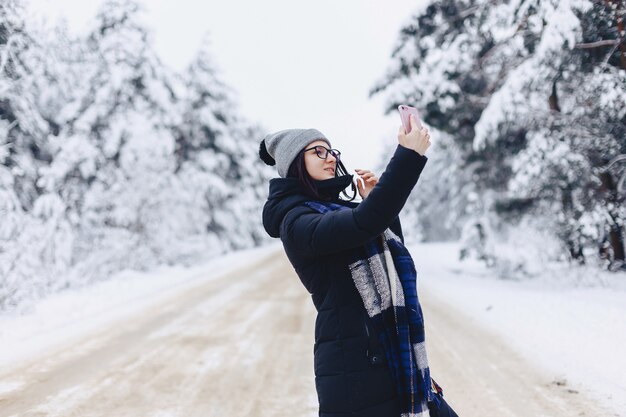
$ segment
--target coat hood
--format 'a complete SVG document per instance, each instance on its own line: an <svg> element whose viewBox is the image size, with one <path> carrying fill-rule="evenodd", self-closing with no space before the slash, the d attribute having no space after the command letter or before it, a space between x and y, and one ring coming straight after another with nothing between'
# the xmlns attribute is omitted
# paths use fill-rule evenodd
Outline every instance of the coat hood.
<svg viewBox="0 0 626 417"><path fill-rule="evenodd" d="M268 199L263 208L263 224L266 231L270 236L276 238L280 237L279 230L284 216L294 207L306 201L312 200L312 197L306 195L304 189L297 178L288 177L290 178L274 178L269 181L269 194ZM332 197L334 201L338 201L340 192L352 184L353 180L353 175L348 174L324 180L314 180L320 191Z"/></svg>

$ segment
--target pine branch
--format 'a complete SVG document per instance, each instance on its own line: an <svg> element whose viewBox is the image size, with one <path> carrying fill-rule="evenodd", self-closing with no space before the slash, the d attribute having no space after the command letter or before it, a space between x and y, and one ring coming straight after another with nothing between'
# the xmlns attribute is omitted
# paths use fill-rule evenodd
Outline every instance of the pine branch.
<svg viewBox="0 0 626 417"><path fill-rule="evenodd" d="M579 43L575 45L575 48L580 49L590 49L608 46L614 46L619 45L622 41L623 43L623 39L617 39L615 40L603 40L594 42L586 43Z"/></svg>
<svg viewBox="0 0 626 417"><path fill-rule="evenodd" d="M626 154L620 154L612 159L603 170L608 171L611 167L614 164L621 161L626 161Z"/></svg>
<svg viewBox="0 0 626 417"><path fill-rule="evenodd" d="M4 74L4 70L6 65L7 65L11 48L15 42L15 36L11 35L13 36L10 36L1 55L0 60L0 74Z"/></svg>

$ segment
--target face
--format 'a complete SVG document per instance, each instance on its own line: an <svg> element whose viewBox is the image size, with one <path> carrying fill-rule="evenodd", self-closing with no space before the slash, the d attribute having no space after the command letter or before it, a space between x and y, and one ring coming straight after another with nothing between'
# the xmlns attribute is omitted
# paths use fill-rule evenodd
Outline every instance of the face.
<svg viewBox="0 0 626 417"><path fill-rule="evenodd" d="M304 153L305 166L310 176L314 179L319 180L323 180L335 177L335 174L337 162L336 158L329 152L326 159L318 157L315 150L309 150ZM322 140L317 140L307 145L304 149L308 149L318 145L329 148L328 144Z"/></svg>

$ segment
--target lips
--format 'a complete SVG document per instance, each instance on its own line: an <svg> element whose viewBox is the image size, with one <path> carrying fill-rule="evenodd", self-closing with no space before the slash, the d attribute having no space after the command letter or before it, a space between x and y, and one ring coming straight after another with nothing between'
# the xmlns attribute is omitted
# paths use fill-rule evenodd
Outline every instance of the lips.
<svg viewBox="0 0 626 417"><path fill-rule="evenodd" d="M334 169L330 168L328 168L324 170L331 172L332 173L334 173Z"/></svg>

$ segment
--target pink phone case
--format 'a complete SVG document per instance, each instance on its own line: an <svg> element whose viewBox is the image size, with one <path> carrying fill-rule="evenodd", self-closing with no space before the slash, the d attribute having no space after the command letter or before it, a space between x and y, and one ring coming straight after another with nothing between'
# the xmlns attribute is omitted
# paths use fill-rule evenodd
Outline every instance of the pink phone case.
<svg viewBox="0 0 626 417"><path fill-rule="evenodd" d="M421 127L421 122L416 108L406 105L399 105L398 108L403 126L406 133L409 133L411 130L409 118L409 114L413 114L418 126Z"/></svg>

